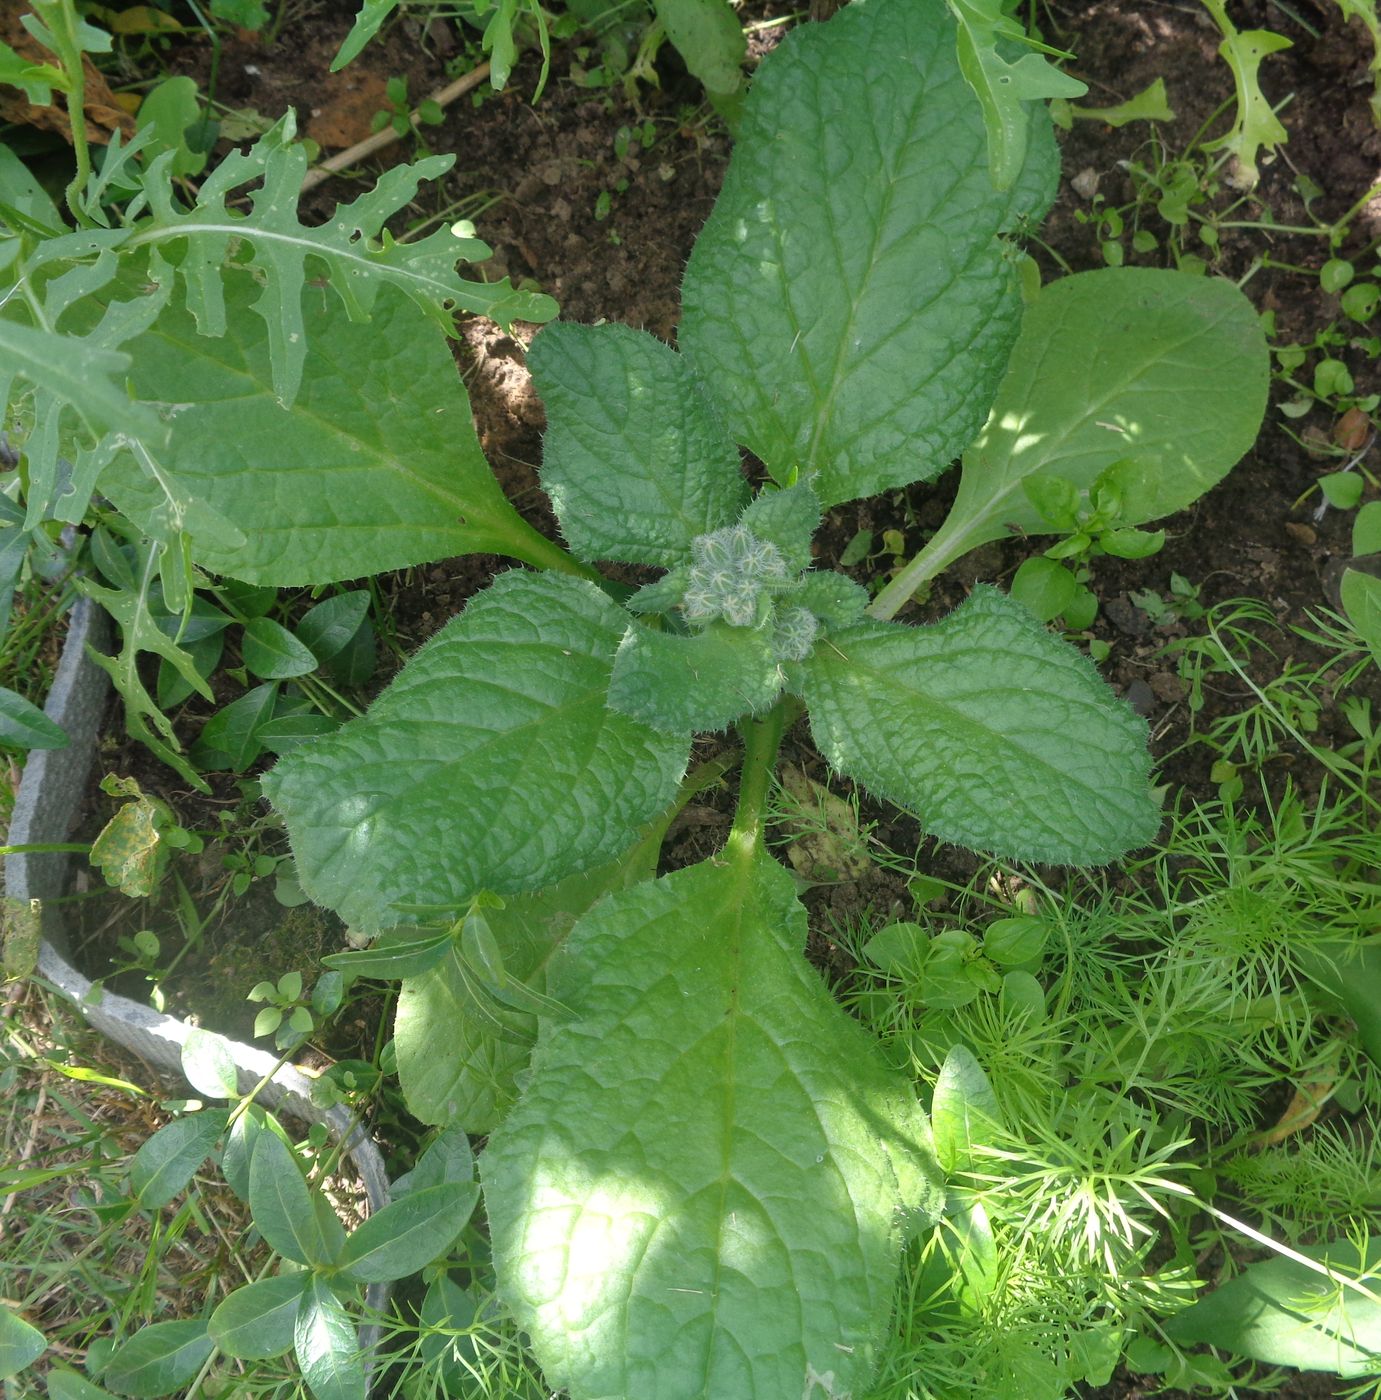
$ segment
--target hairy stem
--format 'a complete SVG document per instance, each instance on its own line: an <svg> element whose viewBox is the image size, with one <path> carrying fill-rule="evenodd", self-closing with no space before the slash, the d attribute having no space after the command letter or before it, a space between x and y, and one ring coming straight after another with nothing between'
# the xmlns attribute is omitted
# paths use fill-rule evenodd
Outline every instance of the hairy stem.
<svg viewBox="0 0 1381 1400"><path fill-rule="evenodd" d="M763 813L778 750L785 732L801 711L801 703L792 696L783 696L765 715L740 721L739 729L744 742L744 755L737 806L728 844L746 854L760 848L763 842Z"/></svg>

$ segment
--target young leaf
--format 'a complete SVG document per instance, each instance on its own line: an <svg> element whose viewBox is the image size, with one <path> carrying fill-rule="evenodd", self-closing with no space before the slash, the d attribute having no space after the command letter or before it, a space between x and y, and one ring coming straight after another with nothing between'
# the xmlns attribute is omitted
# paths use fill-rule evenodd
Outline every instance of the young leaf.
<svg viewBox="0 0 1381 1400"><path fill-rule="evenodd" d="M228 1042L220 1034L198 1027L190 1027L181 1050L181 1062L184 1075L198 1092L208 1098L232 1099L238 1096L238 1075Z"/></svg>
<svg viewBox="0 0 1381 1400"><path fill-rule="evenodd" d="M334 1262L345 1240L345 1231L333 1214L315 1210L312 1194L291 1150L272 1131L262 1131L254 1145L249 1184L249 1202L254 1223L269 1246L288 1259L301 1264L329 1265Z"/></svg>
<svg viewBox="0 0 1381 1400"><path fill-rule="evenodd" d="M44 1334L4 1306L0 1306L0 1380L8 1380L34 1361L45 1351L47 1344Z"/></svg>
<svg viewBox="0 0 1381 1400"><path fill-rule="evenodd" d="M319 663L328 662L340 654L358 633L368 614L371 594L362 589L338 593L324 599L305 613L295 628L296 638L309 648Z"/></svg>
<svg viewBox="0 0 1381 1400"><path fill-rule="evenodd" d="M532 533L505 498L482 456L466 397L444 338L409 303L391 293L377 303L369 325L354 324L334 300L310 299L300 329L311 342L295 404L287 409L274 400L264 326L249 311L257 285L243 273L224 276L223 333L217 340L198 336L187 310L173 305L134 346L133 384L141 397L164 405L172 418L167 450L148 453L152 467L124 453L105 471L100 487L139 526L154 533L170 487L179 498L199 502L203 516L187 520L197 563L215 572L259 584L291 585L332 581L474 551L512 552Z"/></svg>
<svg viewBox="0 0 1381 1400"><path fill-rule="evenodd" d="M411 1275L445 1252L465 1225L479 1200L479 1186L472 1182L454 1182L414 1190L369 1217L349 1237L336 1263L346 1276L365 1283L394 1281Z"/></svg>
<svg viewBox="0 0 1381 1400"><path fill-rule="evenodd" d="M680 344L736 438L756 452L779 482L798 469L826 505L937 475L972 438L982 422L1018 328L1020 297L1013 263L1000 235L1043 213L1053 196L1058 162L1046 119L1033 120L1026 165L1010 193L994 192L986 168L983 116L955 61L955 30L941 0L879 0L796 30L761 64L721 194L692 254L684 281Z"/></svg>
<svg viewBox="0 0 1381 1400"><path fill-rule="evenodd" d="M360 1342L354 1326L325 1279L315 1274L307 1284L295 1326L294 1350L301 1371L316 1400L365 1400L367 1386L360 1350Z"/></svg>
<svg viewBox="0 0 1381 1400"><path fill-rule="evenodd" d="M971 1169L973 1141L990 1141L994 1128L1001 1123L1001 1114L995 1092L976 1058L963 1044L955 1044L947 1054L935 1084L931 1113L931 1122L937 1158L946 1173Z"/></svg>
<svg viewBox="0 0 1381 1400"><path fill-rule="evenodd" d="M1381 667L1381 579L1360 570L1348 568L1344 571L1340 586L1340 599L1348 619L1369 649L1377 665Z"/></svg>
<svg viewBox="0 0 1381 1400"><path fill-rule="evenodd" d="M1006 44L1021 45L1027 40L1021 25L1004 12L1003 0L946 0L958 24L957 54L960 70L981 104L987 133L988 160L995 189L1008 190L1019 176L1026 154L1030 116L1026 104L1050 98L1075 98L1087 93L1087 85L1059 70L1031 48L1014 61L1003 56Z"/></svg>
<svg viewBox="0 0 1381 1400"><path fill-rule="evenodd" d="M142 1328L116 1350L105 1371L103 1378L106 1386L117 1394L145 1400L170 1394L185 1385L195 1376L215 1348L204 1319L156 1323Z"/></svg>
<svg viewBox="0 0 1381 1400"><path fill-rule="evenodd" d="M304 319L303 294L309 258L326 266L329 286L355 321L367 321L380 287L394 285L449 333L457 308L482 313L506 325L515 317L545 322L557 312L549 297L514 290L506 278L492 283L465 282L455 274L456 262L487 259L488 246L443 227L423 239L399 244L384 230L385 221L412 200L423 182L439 177L454 163L454 156L429 157L411 166L392 166L368 193L339 208L323 226L307 227L298 220L297 207L307 163L306 147L295 140L295 119L291 110L247 152L229 153L199 186L194 209L175 206L169 170L173 152L156 158L143 181L150 212L126 247L184 247L178 269L186 288L186 301L203 336L219 337L228 323L220 284L232 240L250 253L238 263L258 272L260 292L252 305L266 326L274 393L286 408L296 398L310 342ZM245 185L257 185L248 194L250 213L242 213L228 204Z"/></svg>
<svg viewBox="0 0 1381 1400"><path fill-rule="evenodd" d="M357 56L375 35L401 0L364 0L350 30L331 64L330 71L334 73L346 66Z"/></svg>
<svg viewBox="0 0 1381 1400"><path fill-rule="evenodd" d="M733 99L745 82L742 66L747 54L747 43L736 9L720 0L653 0L656 14L669 39L683 59L689 72L705 87L707 95L717 104Z"/></svg>
<svg viewBox="0 0 1381 1400"><path fill-rule="evenodd" d="M795 1396L812 1373L839 1394L863 1383L891 1301L900 1236L899 1207L912 1207L933 1219L940 1197L926 1123L908 1088L883 1068L869 1039L838 1007L800 956L806 921L787 872L764 855L740 852L610 896L576 926L551 988L579 1017L542 1033L525 1096L492 1138L481 1162L501 1290L526 1331L552 1388L568 1387L572 1397Z"/></svg>
<svg viewBox="0 0 1381 1400"><path fill-rule="evenodd" d="M1381 1347L1381 1305L1376 1300L1377 1285L1381 1282L1381 1237L1371 1236L1360 1254L1354 1241L1301 1247L1297 1252L1351 1279L1359 1279L1366 1293L1346 1287L1296 1259L1277 1256L1252 1265L1189 1308L1170 1318L1163 1326L1170 1339L1182 1344L1204 1342L1269 1364L1330 1372L1347 1377L1375 1375Z"/></svg>
<svg viewBox="0 0 1381 1400"><path fill-rule="evenodd" d="M528 362L548 415L541 475L569 545L580 557L672 566L688 560L691 539L732 522L748 498L737 449L704 397L684 359L649 334L620 325L553 324L537 335Z"/></svg>
<svg viewBox="0 0 1381 1400"><path fill-rule="evenodd" d="M40 709L8 687L0 686L0 742L24 749L57 749L66 747L70 737Z"/></svg>
<svg viewBox="0 0 1381 1400"><path fill-rule="evenodd" d="M1047 533L1070 484L1085 498L1099 476L1116 462L1128 463L1118 474L1124 495L1118 525L1135 526L1182 509L1219 481L1253 444L1264 412L1269 376L1269 357L1262 327L1253 307L1232 282L1161 269L1110 268L1068 276L1042 289L1025 313L1019 338L987 424L965 455L958 495L948 517L924 552L933 562L927 577L980 544L1007 536L1013 527L1038 535Z"/></svg>
<svg viewBox="0 0 1381 1400"><path fill-rule="evenodd" d="M425 974L406 978L400 992L394 1032L399 1082L410 1111L425 1123L456 1125L476 1134L492 1131L517 1094L516 1077L526 1064L536 1032L535 1017L492 1006L485 1015L456 950L447 950L445 957ZM502 909L487 909L486 916L508 972L539 992L546 990L547 966L578 917L606 892L649 874L641 861L622 858L598 869L570 876L548 889L507 899Z"/></svg>
<svg viewBox="0 0 1381 1400"><path fill-rule="evenodd" d="M209 1321L209 1332L216 1345L230 1357L249 1360L274 1358L291 1349L294 1343L296 1321L309 1278L307 1273L291 1273L252 1282L231 1292L215 1309Z"/></svg>
<svg viewBox="0 0 1381 1400"><path fill-rule="evenodd" d="M1025 608L992 588L981 587L953 614L928 628L868 623L833 633L801 667L815 742L834 769L863 783L870 791L914 810L927 828L945 840L1015 858L1077 864L1103 863L1152 838L1160 821L1149 792L1145 724L1115 697L1086 659L1035 621Z"/></svg>
<svg viewBox="0 0 1381 1400"><path fill-rule="evenodd" d="M266 617L252 619L245 625L242 644L244 664L252 674L264 680L287 679L311 673L317 666L317 659L311 650L282 625Z"/></svg>
<svg viewBox="0 0 1381 1400"><path fill-rule="evenodd" d="M615 710L672 735L723 729L739 717L768 709L781 691L782 677L772 647L772 629L732 627L718 621L693 635L675 635L635 624L628 628L616 654L607 703Z"/></svg>
<svg viewBox="0 0 1381 1400"><path fill-rule="evenodd" d="M220 1110L205 1110L176 1119L162 1127L141 1145L131 1164L131 1184L138 1197L138 1204L146 1210L157 1210L171 1202L186 1186L210 1153L226 1125L227 1113Z"/></svg>
<svg viewBox="0 0 1381 1400"><path fill-rule="evenodd" d="M689 742L661 734L606 708L613 653L625 629L626 615L595 585L563 576L512 571L502 575L414 657L363 718L289 754L264 779L264 789L286 820L304 890L366 930L398 922L396 906L409 903L461 909L483 889L507 895L533 889L608 860L630 846L639 828L671 800L684 769ZM441 850L426 835L439 829L449 834Z"/></svg>

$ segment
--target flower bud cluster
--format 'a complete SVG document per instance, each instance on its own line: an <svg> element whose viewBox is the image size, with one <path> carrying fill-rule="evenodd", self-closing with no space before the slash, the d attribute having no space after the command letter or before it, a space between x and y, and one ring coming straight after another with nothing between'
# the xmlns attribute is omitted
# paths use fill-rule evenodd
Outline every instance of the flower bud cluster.
<svg viewBox="0 0 1381 1400"><path fill-rule="evenodd" d="M720 617L733 626L753 626L770 614L772 590L788 581L788 567L777 547L740 524L703 534L692 541L692 563L681 603L686 619L704 622Z"/></svg>
<svg viewBox="0 0 1381 1400"><path fill-rule="evenodd" d="M801 606L779 608L774 619L773 648L776 657L781 661L802 661L810 655L819 631L819 619L808 609Z"/></svg>

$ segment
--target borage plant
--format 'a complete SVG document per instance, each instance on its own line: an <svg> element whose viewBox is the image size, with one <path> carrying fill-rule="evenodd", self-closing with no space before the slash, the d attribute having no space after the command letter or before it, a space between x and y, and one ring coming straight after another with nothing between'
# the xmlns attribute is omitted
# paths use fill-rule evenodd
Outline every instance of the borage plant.
<svg viewBox="0 0 1381 1400"><path fill-rule="evenodd" d="M1057 179L1056 149L1043 113L1033 110L1023 168L1005 192L988 178L982 111L956 65L953 27L940 0L871 0L793 34L761 68L720 199L689 260L679 352L624 326L552 325L535 340L530 365L549 414L542 475L573 556L560 572L504 572L412 660L366 715L286 756L264 783L288 825L304 889L379 942L331 961L362 975L402 977L396 1036L403 1091L422 1119L491 1135L481 1168L501 1285L554 1385L580 1396L843 1396L866 1380L886 1317L901 1236L936 1217L944 1190L923 1112L800 957L806 920L789 875L764 851L762 813L779 741L801 710L832 769L915 811L936 836L1011 856L1061 863L1101 863L1151 839L1157 826L1143 725L1076 652L1000 591L984 586L943 622L915 627L889 621L921 580L975 545L1010 533L1076 529L1095 490L1104 534L1145 553L1141 524L1188 504L1249 447L1265 405L1266 349L1253 311L1228 283L1131 268L1076 275L1037 293L1023 314L1016 236L1045 212ZM935 476L967 446L957 504L933 544L878 600L812 556L823 509ZM704 772L685 776L694 732L732 729L743 739L737 810L724 849L706 862L653 879L666 821ZM635 592L592 567L605 560L663 571ZM756 493L744 475L741 445L767 468Z"/></svg>

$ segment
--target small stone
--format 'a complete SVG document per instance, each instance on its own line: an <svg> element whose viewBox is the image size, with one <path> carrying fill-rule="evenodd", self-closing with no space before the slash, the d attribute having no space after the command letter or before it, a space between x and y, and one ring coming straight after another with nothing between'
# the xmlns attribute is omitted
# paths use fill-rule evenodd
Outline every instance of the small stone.
<svg viewBox="0 0 1381 1400"><path fill-rule="evenodd" d="M1174 673L1162 671L1151 674L1149 678L1149 686L1156 698L1164 703L1176 703L1184 698L1185 688L1183 681Z"/></svg>
<svg viewBox="0 0 1381 1400"><path fill-rule="evenodd" d="M1147 682L1138 678L1127 686L1123 694L1124 700L1140 715L1147 717L1154 711L1156 703L1154 692Z"/></svg>
<svg viewBox="0 0 1381 1400"><path fill-rule="evenodd" d="M1091 200L1098 190L1100 180L1100 176L1094 167L1090 166L1081 170L1070 179L1071 186L1080 197L1086 200Z"/></svg>
<svg viewBox="0 0 1381 1400"><path fill-rule="evenodd" d="M1313 547L1317 542L1317 533L1313 527L1303 522L1285 522L1285 530L1296 542L1307 547Z"/></svg>

